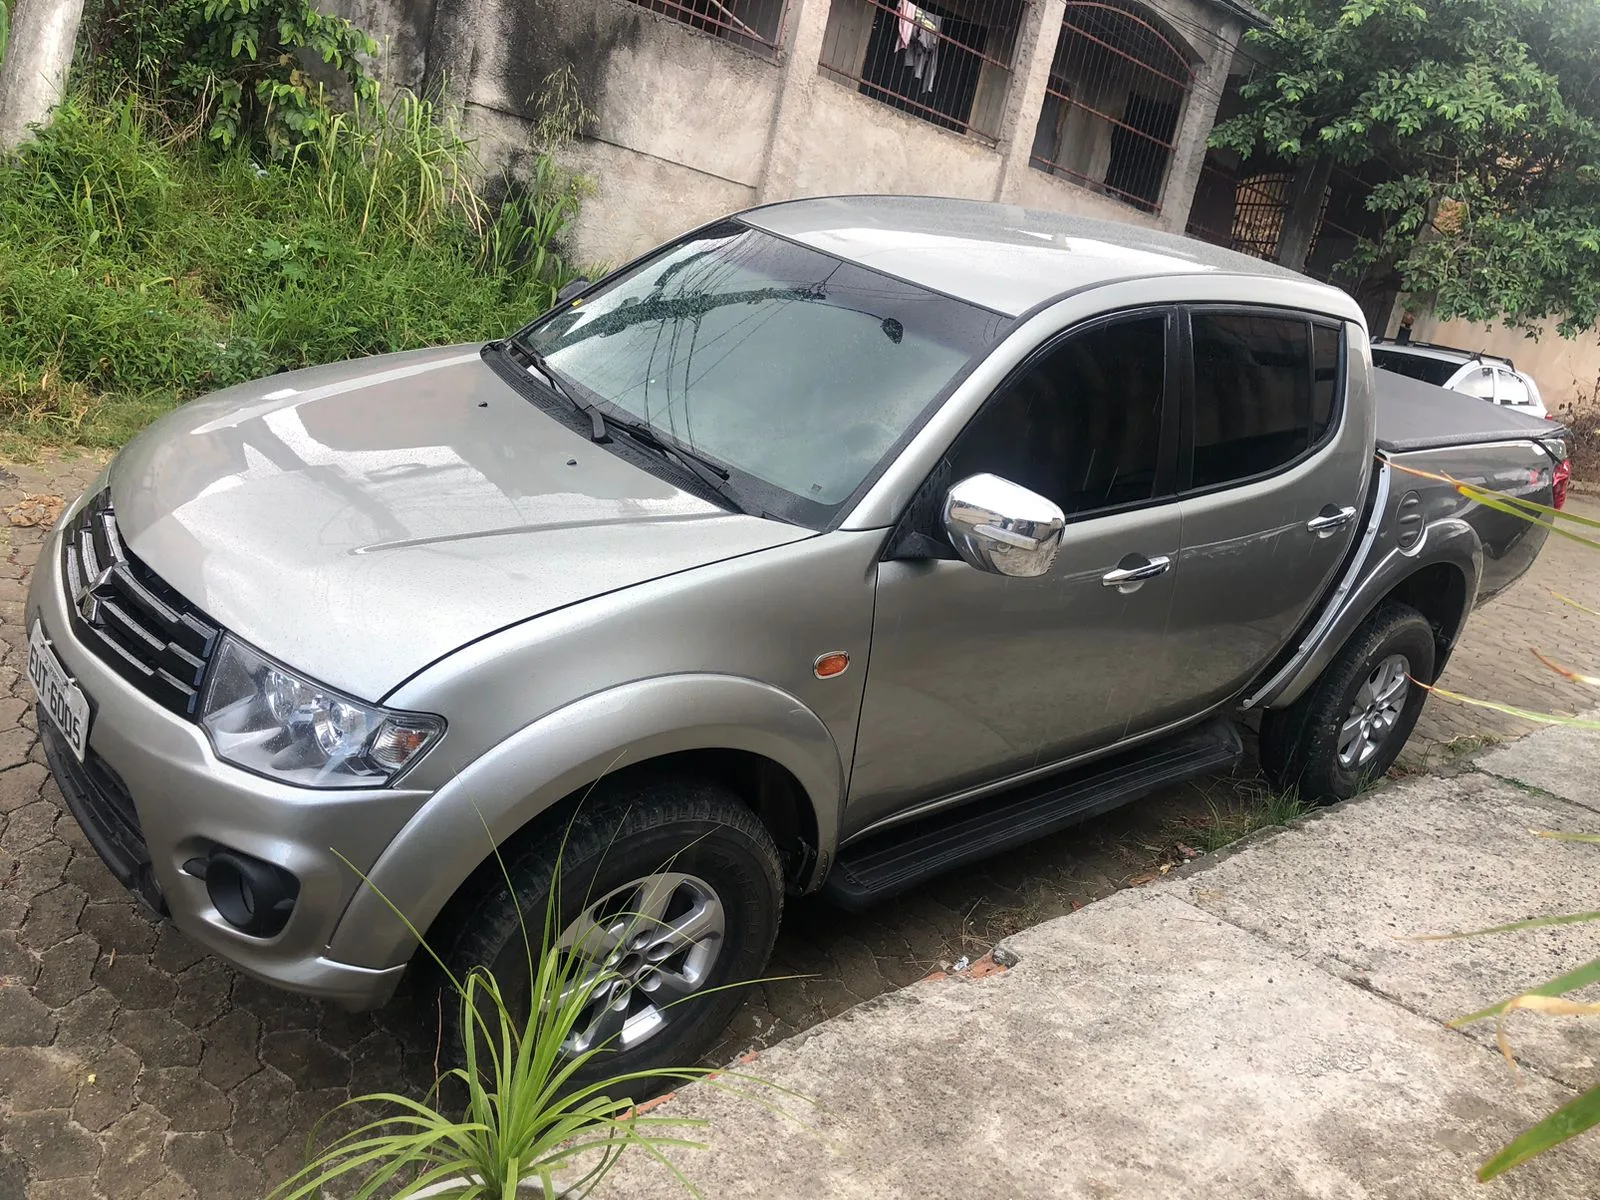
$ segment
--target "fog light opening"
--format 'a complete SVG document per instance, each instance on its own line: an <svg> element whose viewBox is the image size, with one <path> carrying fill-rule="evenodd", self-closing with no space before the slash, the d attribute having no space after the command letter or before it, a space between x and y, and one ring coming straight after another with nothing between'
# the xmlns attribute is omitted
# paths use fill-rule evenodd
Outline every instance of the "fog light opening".
<svg viewBox="0 0 1600 1200"><path fill-rule="evenodd" d="M279 932L287 922L298 893L298 881L287 871L248 855L228 850L214 850L204 861L204 878L208 896L214 908L231 925L252 936L269 937Z"/></svg>

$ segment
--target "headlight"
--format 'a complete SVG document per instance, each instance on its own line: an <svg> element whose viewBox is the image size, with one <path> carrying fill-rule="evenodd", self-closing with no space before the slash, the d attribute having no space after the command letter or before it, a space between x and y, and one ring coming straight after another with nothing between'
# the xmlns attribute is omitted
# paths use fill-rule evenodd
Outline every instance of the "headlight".
<svg viewBox="0 0 1600 1200"><path fill-rule="evenodd" d="M444 721L431 715L390 711L362 703L309 680L227 636L217 650L201 722L220 757L236 766L298 785L327 788L382 786L416 761L443 733Z"/></svg>

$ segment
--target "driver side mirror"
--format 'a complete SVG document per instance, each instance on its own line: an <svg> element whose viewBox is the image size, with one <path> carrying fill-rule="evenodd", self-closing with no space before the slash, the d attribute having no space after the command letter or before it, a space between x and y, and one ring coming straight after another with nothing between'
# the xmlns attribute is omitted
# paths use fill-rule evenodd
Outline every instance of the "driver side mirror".
<svg viewBox="0 0 1600 1200"><path fill-rule="evenodd" d="M1048 572L1061 545L1065 522L1063 510L1048 499L996 475L980 473L954 484L946 494L942 522L951 543L964 562L981 571L1012 577L1038 577Z"/></svg>
<svg viewBox="0 0 1600 1200"><path fill-rule="evenodd" d="M571 281L559 290L556 297L556 307L564 307L591 286L591 281L581 277Z"/></svg>

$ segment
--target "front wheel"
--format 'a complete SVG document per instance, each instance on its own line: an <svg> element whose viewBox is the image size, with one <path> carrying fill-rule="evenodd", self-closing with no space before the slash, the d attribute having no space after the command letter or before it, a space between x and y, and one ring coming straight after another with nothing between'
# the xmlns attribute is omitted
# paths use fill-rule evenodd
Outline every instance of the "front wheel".
<svg viewBox="0 0 1600 1200"><path fill-rule="evenodd" d="M1323 802L1350 798L1389 770L1411 734L1426 698L1426 690L1416 682L1432 680L1436 649L1433 630L1423 615L1405 604L1388 603L1367 618L1305 694L1287 708L1264 713L1260 735L1262 767L1275 787L1297 790L1304 799Z"/></svg>
<svg viewBox="0 0 1600 1200"><path fill-rule="evenodd" d="M537 963L546 932L570 981L589 981L588 999L559 1049L564 1059L590 1054L564 1090L623 1075L694 1067L717 1040L744 994L736 985L756 979L766 967L784 905L781 866L772 838L753 812L726 789L700 781L674 780L636 784L582 808L564 830L556 829L480 879L461 910L457 934L439 949L445 964L459 980L475 966L491 969L519 1026L531 1008L528 937ZM458 1063L466 1060L461 1004L447 1000L441 1013L446 1045ZM642 1095L658 1084L630 1083L629 1089Z"/></svg>

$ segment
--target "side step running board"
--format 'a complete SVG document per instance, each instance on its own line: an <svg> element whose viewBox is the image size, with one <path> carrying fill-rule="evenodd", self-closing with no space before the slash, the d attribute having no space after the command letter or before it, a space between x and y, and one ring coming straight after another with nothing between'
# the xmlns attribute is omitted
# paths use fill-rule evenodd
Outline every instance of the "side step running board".
<svg viewBox="0 0 1600 1200"><path fill-rule="evenodd" d="M1242 743L1232 720L1223 720L1130 751L1000 793L979 798L952 810L882 832L843 847L820 892L839 906L857 910L902 893L917 884L955 868L1031 842L1136 799L1160 787L1231 768L1242 756Z"/></svg>

